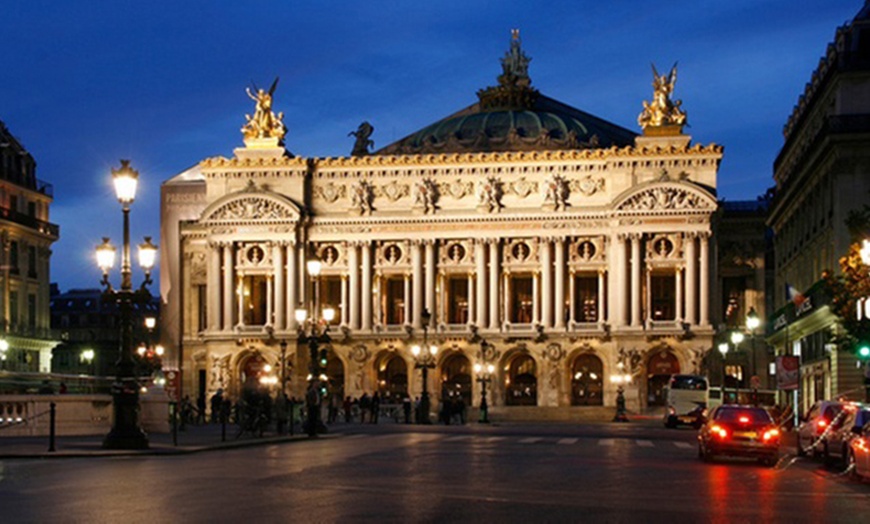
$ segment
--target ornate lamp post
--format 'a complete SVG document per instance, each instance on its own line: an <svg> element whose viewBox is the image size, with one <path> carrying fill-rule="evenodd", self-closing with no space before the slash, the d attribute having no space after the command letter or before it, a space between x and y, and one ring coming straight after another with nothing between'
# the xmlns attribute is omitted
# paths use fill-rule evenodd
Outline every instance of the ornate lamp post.
<svg viewBox="0 0 870 524"><path fill-rule="evenodd" d="M755 344L755 330L759 327L761 322L753 306L748 313L746 319L746 326L750 333L751 339L751 365L750 367L751 385L753 389L752 400L753 398L753 404L757 405L758 400L757 397L758 381L756 378L757 368Z"/></svg>
<svg viewBox="0 0 870 524"><path fill-rule="evenodd" d="M725 404L725 368L726 356L728 352L729 347L727 342L723 342L718 345L718 348L722 356L721 379L721 395L720 393L721 404Z"/></svg>
<svg viewBox="0 0 870 524"><path fill-rule="evenodd" d="M101 284L106 288L104 295L117 301L120 307L120 335L119 358L116 364L116 379L112 386L114 420L112 429L103 441L103 447L109 449L148 449L148 440L139 425L139 391L132 354L133 348L132 304L134 300L151 298L147 288L152 282L150 274L156 260L157 246L153 245L149 236L139 247L139 261L146 277L138 290L133 291L130 249L129 214L130 206L134 200L138 179L138 172L130 167L129 160L121 160L121 168L111 170L117 197L122 206L123 218L123 243L121 263L121 287L117 291L112 288L108 275L114 264L116 249L106 236L96 250L97 262L103 274Z"/></svg>
<svg viewBox="0 0 870 524"><path fill-rule="evenodd" d="M430 410L430 402L428 390L428 369L435 368L435 357L438 350L437 345L428 345L428 327L431 319L431 315L427 308L420 313L424 331L423 348L418 345L414 345L410 348L415 360L415 369L422 369L422 392L420 406L420 423L425 424L431 424L429 416Z"/></svg>
<svg viewBox="0 0 870 524"><path fill-rule="evenodd" d="M740 331L732 331L730 335L730 339L734 347L735 354L739 348L739 344L744 341L745 338L743 333ZM742 379L742 373L741 376L736 382L735 395L735 400L738 405L740 403L739 398L739 390L740 382Z"/></svg>
<svg viewBox="0 0 870 524"><path fill-rule="evenodd" d="M331 342L328 332L328 324L335 318L335 310L331 308L325 308L321 309L319 301L319 278L322 267L321 262L315 256L307 261L306 268L311 280L313 292L309 308L310 312L306 309L300 308L295 311L295 317L300 326L303 341L308 343L309 351L309 361L308 390L306 394L307 418L307 430L309 437L316 437L318 430L326 430L320 421L321 401L319 382L326 380L319 362L318 351L321 344L326 345ZM282 382L284 376L282 362Z"/></svg>
<svg viewBox="0 0 870 524"><path fill-rule="evenodd" d="M484 365L480 363L476 363L474 366L474 370L477 377L476 379L481 385L481 396L480 409L481 413L479 421L482 423L489 423L488 415L487 392L487 385L491 382L493 374L495 370L495 366L491 363Z"/></svg>

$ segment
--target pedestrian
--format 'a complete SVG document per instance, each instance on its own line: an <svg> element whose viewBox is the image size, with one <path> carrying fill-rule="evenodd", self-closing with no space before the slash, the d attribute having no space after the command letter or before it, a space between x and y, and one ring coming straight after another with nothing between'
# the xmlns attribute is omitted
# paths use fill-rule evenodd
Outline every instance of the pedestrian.
<svg viewBox="0 0 870 524"><path fill-rule="evenodd" d="M360 424L365 423L366 414L369 410L371 401L369 397L365 391L359 400L360 416Z"/></svg>
<svg viewBox="0 0 870 524"><path fill-rule="evenodd" d="M416 396L414 402L415 420L417 424L423 424L423 417L421 407L421 400L420 396Z"/></svg>
<svg viewBox="0 0 870 524"><path fill-rule="evenodd" d="M276 430L279 435L284 434L286 429L288 400L284 392L279 392L274 405L276 424Z"/></svg>
<svg viewBox="0 0 870 524"><path fill-rule="evenodd" d="M345 423L351 423L351 416L352 402L350 396L346 396L343 403L343 407L344 413Z"/></svg>
<svg viewBox="0 0 870 524"><path fill-rule="evenodd" d="M460 424L464 425L466 418L466 404L462 395L459 395L454 404L456 410L459 416Z"/></svg>
<svg viewBox="0 0 870 524"><path fill-rule="evenodd" d="M216 392L211 398L210 405L211 403L211 419L212 423L217 423L218 421L220 411L222 407L223 399L223 389L219 388Z"/></svg>
<svg viewBox="0 0 870 524"><path fill-rule="evenodd" d="M66 385L65 382L60 382L59 387L59 394L66 394L68 390Z"/></svg>
<svg viewBox="0 0 870 524"><path fill-rule="evenodd" d="M442 399L442 404L440 412L440 417L446 425L450 425L450 421L452 414L452 400L448 395L444 395Z"/></svg>
<svg viewBox="0 0 870 524"><path fill-rule="evenodd" d="M372 398L371 403L371 424L378 424L378 419L380 404L380 397L378 392L375 392Z"/></svg>
<svg viewBox="0 0 870 524"><path fill-rule="evenodd" d="M410 424L411 410L411 400L408 394L406 393L402 401L404 414L405 424Z"/></svg>
<svg viewBox="0 0 870 524"><path fill-rule="evenodd" d="M201 392L197 399L197 403L196 424L206 424L206 396L205 392Z"/></svg>

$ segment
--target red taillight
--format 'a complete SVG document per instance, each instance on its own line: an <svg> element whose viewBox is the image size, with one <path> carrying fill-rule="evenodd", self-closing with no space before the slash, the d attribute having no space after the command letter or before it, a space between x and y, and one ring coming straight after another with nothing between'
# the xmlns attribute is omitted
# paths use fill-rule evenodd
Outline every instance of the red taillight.
<svg viewBox="0 0 870 524"><path fill-rule="evenodd" d="M749 423L750 420L749 417L745 416L741 416L740 418L739 416L739 421L741 424L745 424Z"/></svg>
<svg viewBox="0 0 870 524"><path fill-rule="evenodd" d="M827 420L823 419L819 419L817 422L817 425L818 429L824 429L828 424Z"/></svg>
<svg viewBox="0 0 870 524"><path fill-rule="evenodd" d="M779 430L775 428L774 428L764 432L763 436L763 440L766 442L774 439L779 438L780 434Z"/></svg>
<svg viewBox="0 0 870 524"><path fill-rule="evenodd" d="M724 439L728 437L728 433L726 429L721 427L722 426L714 425L711 428L711 432L715 435L716 435L720 438Z"/></svg>

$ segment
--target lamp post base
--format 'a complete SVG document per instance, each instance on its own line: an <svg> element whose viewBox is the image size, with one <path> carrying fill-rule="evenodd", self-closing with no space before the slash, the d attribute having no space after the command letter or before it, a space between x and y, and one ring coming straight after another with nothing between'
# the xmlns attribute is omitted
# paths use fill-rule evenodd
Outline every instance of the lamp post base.
<svg viewBox="0 0 870 524"><path fill-rule="evenodd" d="M146 435L138 424L139 412L139 396L133 385L125 387L123 383L115 383L113 387L113 404L114 420L112 429L105 437L102 445L103 449L134 450L149 449L149 443Z"/></svg>

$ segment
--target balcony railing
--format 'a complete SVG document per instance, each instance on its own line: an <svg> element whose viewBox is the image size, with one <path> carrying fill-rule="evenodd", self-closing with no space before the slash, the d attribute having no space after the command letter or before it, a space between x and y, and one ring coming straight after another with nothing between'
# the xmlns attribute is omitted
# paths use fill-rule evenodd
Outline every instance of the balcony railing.
<svg viewBox="0 0 870 524"><path fill-rule="evenodd" d="M4 207L0 206L0 218L38 231L48 236L59 237L59 226L36 218L26 214Z"/></svg>

